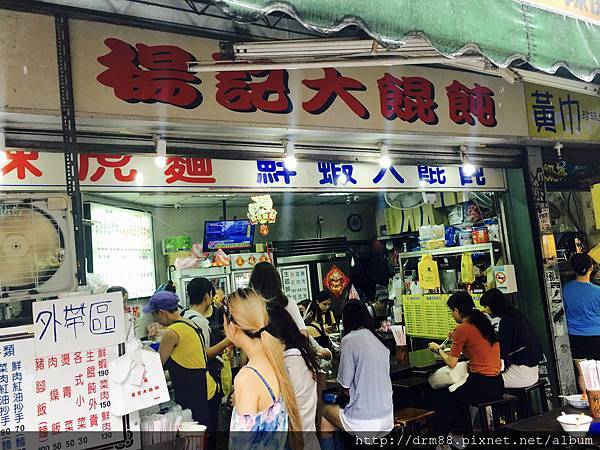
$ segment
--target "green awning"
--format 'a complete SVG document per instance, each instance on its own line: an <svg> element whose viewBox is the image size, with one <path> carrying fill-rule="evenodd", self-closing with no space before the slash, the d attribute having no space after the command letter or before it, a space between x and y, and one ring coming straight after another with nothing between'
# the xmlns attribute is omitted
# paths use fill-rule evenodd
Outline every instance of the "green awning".
<svg viewBox="0 0 600 450"><path fill-rule="evenodd" d="M506 67L516 60L526 61L538 70L553 73L563 65L581 80L590 81L600 72L600 26L578 19L539 8L513 0L286 0L213 0L231 17L240 21L254 21L275 11L283 12L295 18L308 28L328 35L350 25L357 25L366 31L371 37L387 47L400 47L408 37L418 35L427 39L433 47L444 56L451 57L460 55L466 51L476 49L499 67ZM586 8L595 8L596 2L590 1L585 4Z"/></svg>

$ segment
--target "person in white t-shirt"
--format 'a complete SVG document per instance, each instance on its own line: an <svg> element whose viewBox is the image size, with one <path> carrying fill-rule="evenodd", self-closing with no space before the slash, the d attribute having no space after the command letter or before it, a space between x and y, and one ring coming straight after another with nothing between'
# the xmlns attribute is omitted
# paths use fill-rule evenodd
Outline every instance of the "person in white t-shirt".
<svg viewBox="0 0 600 450"><path fill-rule="evenodd" d="M294 321L285 308L275 302L270 302L266 305L269 316L269 324L266 330L280 340L285 347L284 358L285 366L293 386L299 413L301 417L304 446L304 450L321 450L316 433L316 425L318 398L317 376L319 369L316 353L305 338L294 325Z"/></svg>

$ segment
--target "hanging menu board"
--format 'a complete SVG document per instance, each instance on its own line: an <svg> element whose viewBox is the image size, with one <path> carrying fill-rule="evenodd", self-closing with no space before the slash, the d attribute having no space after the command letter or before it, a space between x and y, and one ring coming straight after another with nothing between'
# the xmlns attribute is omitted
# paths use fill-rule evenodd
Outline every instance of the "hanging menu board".
<svg viewBox="0 0 600 450"><path fill-rule="evenodd" d="M68 352L36 357L34 336L31 327L20 327L0 330L0 351L2 356L0 364L0 444L2 449L63 449L70 448L99 450L117 448L128 448L134 445L134 428L138 428L137 414L123 417L114 416L110 412L110 398L108 378L108 363L119 356L123 344L86 351Z"/></svg>
<svg viewBox="0 0 600 450"><path fill-rule="evenodd" d="M295 266L290 266L280 267L279 271L281 275L282 283L282 287L284 292L290 300L297 302L307 299L311 299L310 279L309 266L307 265L297 265Z"/></svg>
<svg viewBox="0 0 600 450"><path fill-rule="evenodd" d="M403 301L404 317L407 335L415 337L419 337L435 339L445 339L448 335L457 325L456 321L454 320L448 307L447 302L450 296L446 294L438 295L403 295ZM481 309L480 300L480 295L474 295L473 297L476 308Z"/></svg>

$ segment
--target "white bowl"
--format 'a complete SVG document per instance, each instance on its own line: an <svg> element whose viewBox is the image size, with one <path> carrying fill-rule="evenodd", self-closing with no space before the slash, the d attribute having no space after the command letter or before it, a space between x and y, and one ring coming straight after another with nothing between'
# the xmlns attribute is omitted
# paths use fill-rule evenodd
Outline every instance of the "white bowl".
<svg viewBox="0 0 600 450"><path fill-rule="evenodd" d="M564 431L573 436L581 436L585 435L588 431L593 419L592 417L582 414L566 414L558 417L557 418L562 427Z"/></svg>
<svg viewBox="0 0 600 450"><path fill-rule="evenodd" d="M581 395L580 394L576 394L574 395L570 395L565 397L568 403L575 408L582 409L588 408L589 404L587 400L583 400Z"/></svg>

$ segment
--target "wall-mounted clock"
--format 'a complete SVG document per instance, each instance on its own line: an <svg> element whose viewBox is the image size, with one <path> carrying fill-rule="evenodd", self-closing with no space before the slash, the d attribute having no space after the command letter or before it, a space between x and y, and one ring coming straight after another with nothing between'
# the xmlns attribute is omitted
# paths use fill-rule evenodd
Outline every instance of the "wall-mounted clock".
<svg viewBox="0 0 600 450"><path fill-rule="evenodd" d="M350 214L347 219L347 225L349 229L353 232L358 232L362 229L363 225L363 221L360 215L356 214Z"/></svg>

